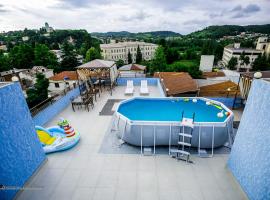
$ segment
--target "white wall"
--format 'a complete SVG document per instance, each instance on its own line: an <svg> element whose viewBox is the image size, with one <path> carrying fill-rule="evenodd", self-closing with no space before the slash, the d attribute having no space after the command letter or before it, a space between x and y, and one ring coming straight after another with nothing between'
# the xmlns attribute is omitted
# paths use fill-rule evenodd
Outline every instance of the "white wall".
<svg viewBox="0 0 270 200"><path fill-rule="evenodd" d="M203 55L201 56L200 65L200 70L204 72L211 72L213 67L214 59L214 55Z"/></svg>
<svg viewBox="0 0 270 200"><path fill-rule="evenodd" d="M65 85L67 84L63 81L51 81L50 79L49 84L48 90L52 92L58 91L62 91L69 85ZM73 87L73 83L74 81L72 80L70 80L65 82L68 82L70 87ZM55 83L58 83L59 84L59 88L55 87Z"/></svg>

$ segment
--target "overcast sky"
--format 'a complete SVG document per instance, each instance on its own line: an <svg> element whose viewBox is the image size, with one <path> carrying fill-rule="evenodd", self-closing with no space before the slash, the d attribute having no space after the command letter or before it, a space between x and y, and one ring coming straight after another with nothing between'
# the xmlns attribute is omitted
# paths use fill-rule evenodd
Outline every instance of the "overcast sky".
<svg viewBox="0 0 270 200"><path fill-rule="evenodd" d="M90 32L124 31L139 32L163 30L168 30L186 34L203 28L210 25L237 24L237 25L260 24L270 23L270 0L174 0L0 0L0 31L5 31L23 29L26 27L36 29L42 27L44 22L48 22L53 28L60 29L86 29Z"/></svg>

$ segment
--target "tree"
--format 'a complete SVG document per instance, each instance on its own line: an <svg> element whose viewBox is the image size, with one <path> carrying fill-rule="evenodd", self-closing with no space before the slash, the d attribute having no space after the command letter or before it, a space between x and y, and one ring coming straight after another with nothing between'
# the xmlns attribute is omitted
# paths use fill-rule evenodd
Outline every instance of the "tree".
<svg viewBox="0 0 270 200"><path fill-rule="evenodd" d="M27 101L28 105L30 108L40 103L48 98L48 91L49 81L46 77L45 79L45 75L39 73L39 74L36 75L36 83L34 84L34 88L29 89L26 91L27 97Z"/></svg>
<svg viewBox="0 0 270 200"><path fill-rule="evenodd" d="M179 62L175 62L167 66L166 71L181 72L187 72L194 78L201 78L202 73L199 69L199 64L197 62L193 61L177 61Z"/></svg>
<svg viewBox="0 0 270 200"><path fill-rule="evenodd" d="M117 68L121 67L125 64L123 60L121 59L120 58L117 62L116 60L116 64Z"/></svg>
<svg viewBox="0 0 270 200"><path fill-rule="evenodd" d="M54 53L52 53L46 45L42 44L38 44L35 46L34 53L35 58L34 63L35 65L48 67L50 68L54 68L58 66L57 58Z"/></svg>
<svg viewBox="0 0 270 200"><path fill-rule="evenodd" d="M95 59L99 59L101 58L101 54L100 53L95 47L91 47L91 48L87 50L84 62L88 62L93 60Z"/></svg>
<svg viewBox="0 0 270 200"><path fill-rule="evenodd" d="M166 58L167 63L170 64L178 60L179 60L179 54L177 49L176 48L172 48L168 47L169 48L165 48L165 52Z"/></svg>
<svg viewBox="0 0 270 200"><path fill-rule="evenodd" d="M255 71L261 71L270 70L270 61L269 57L268 60L265 54L261 55L261 53L254 61L252 64L252 69Z"/></svg>
<svg viewBox="0 0 270 200"><path fill-rule="evenodd" d="M244 64L245 67L250 64L250 60L249 56L246 56L245 51L243 51L240 56L239 58L240 62L240 66L243 66Z"/></svg>
<svg viewBox="0 0 270 200"><path fill-rule="evenodd" d="M245 56L244 61L244 63L246 67L250 64L250 60L249 56Z"/></svg>
<svg viewBox="0 0 270 200"><path fill-rule="evenodd" d="M79 63L78 63L76 51L75 51L73 46L66 42L65 41L61 49L63 54L62 56L62 60L60 66L61 64L61 70L63 71L68 70L66 71L73 70L77 67Z"/></svg>
<svg viewBox="0 0 270 200"><path fill-rule="evenodd" d="M166 63L166 59L164 51L164 48L161 46L160 46L156 49L155 54L155 55L151 63L150 72L151 73L164 71L165 70L167 65Z"/></svg>
<svg viewBox="0 0 270 200"><path fill-rule="evenodd" d="M11 68L9 62L9 57L8 55L4 55L4 53L1 49L0 52L0 72L8 70L12 69Z"/></svg>
<svg viewBox="0 0 270 200"><path fill-rule="evenodd" d="M28 69L33 67L34 63L34 52L33 48L29 45L25 44L20 44L22 45L18 45L12 48L9 54L10 60L10 64L12 67L13 68L24 69Z"/></svg>
<svg viewBox="0 0 270 200"><path fill-rule="evenodd" d="M142 62L142 54L139 46L138 44L137 50L136 59L136 63L139 64Z"/></svg>
<svg viewBox="0 0 270 200"><path fill-rule="evenodd" d="M227 67L232 70L235 70L236 68L237 63L238 65L238 61L236 57L232 57L229 61Z"/></svg>
<svg viewBox="0 0 270 200"><path fill-rule="evenodd" d="M239 58L240 64L240 66L243 66L245 62L244 63L245 59L245 51L243 51L240 56Z"/></svg>
<svg viewBox="0 0 270 200"><path fill-rule="evenodd" d="M128 64L129 64L133 63L132 56L129 50L128 53Z"/></svg>

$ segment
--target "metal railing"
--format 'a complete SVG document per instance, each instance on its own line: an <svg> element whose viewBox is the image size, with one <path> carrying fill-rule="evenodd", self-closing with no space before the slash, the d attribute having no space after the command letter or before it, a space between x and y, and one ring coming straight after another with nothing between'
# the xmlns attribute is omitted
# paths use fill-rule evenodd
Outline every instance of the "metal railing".
<svg viewBox="0 0 270 200"><path fill-rule="evenodd" d="M32 116L33 117L51 105L60 99L67 94L67 92L71 91L71 90L76 88L76 85L73 85L73 87L67 86L69 87L67 87L63 90L60 91L54 94L53 96L48 98L31 108L30 107L30 112Z"/></svg>

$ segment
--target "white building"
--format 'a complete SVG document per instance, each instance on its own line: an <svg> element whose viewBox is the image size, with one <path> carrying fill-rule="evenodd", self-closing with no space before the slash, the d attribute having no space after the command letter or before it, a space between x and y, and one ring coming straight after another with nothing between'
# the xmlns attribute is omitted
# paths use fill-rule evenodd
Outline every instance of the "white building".
<svg viewBox="0 0 270 200"><path fill-rule="evenodd" d="M58 62L61 62L62 60L62 56L63 54L61 50L49 50L53 53L54 53L57 58Z"/></svg>
<svg viewBox="0 0 270 200"><path fill-rule="evenodd" d="M49 78L49 85L48 89L50 92L51 93L56 93L65 89L70 86L71 87L77 82L78 78L76 71L64 71L62 72L57 74Z"/></svg>
<svg viewBox="0 0 270 200"><path fill-rule="evenodd" d="M46 27L41 27L46 30L47 33L50 33L54 31L54 29L53 28L49 26L49 25L46 21L45 26Z"/></svg>
<svg viewBox="0 0 270 200"><path fill-rule="evenodd" d="M29 40L29 36L23 36L22 39L24 41L28 41Z"/></svg>
<svg viewBox="0 0 270 200"><path fill-rule="evenodd" d="M268 47L270 43L268 42L268 38L266 37L259 37L257 41L256 49L259 50L266 50Z"/></svg>
<svg viewBox="0 0 270 200"><path fill-rule="evenodd" d="M5 45L0 45L0 50L7 51L7 46Z"/></svg>
<svg viewBox="0 0 270 200"><path fill-rule="evenodd" d="M259 37L257 43L256 48L257 50L261 50L264 51L264 52L268 58L270 55L270 42L268 41L268 37Z"/></svg>
<svg viewBox="0 0 270 200"><path fill-rule="evenodd" d="M240 43L236 43L233 45L229 45L225 47L224 46L223 56L222 60L224 65L227 66L228 64L228 63L232 57L236 57L238 59L238 63L236 66L237 70L246 70L246 71L250 70L254 61L258 56L259 55L263 53L263 50L260 50L248 48L242 48L240 47ZM246 56L248 56L250 60L250 64L246 65L241 65L241 61L239 60L240 56L243 52L244 52Z"/></svg>
<svg viewBox="0 0 270 200"><path fill-rule="evenodd" d="M31 70L31 72L35 75L39 73L41 73L46 77L44 78L49 78L53 76L54 76L53 70L51 69L49 69L43 66L34 66Z"/></svg>
<svg viewBox="0 0 270 200"><path fill-rule="evenodd" d="M214 55L202 55L201 58L200 63L200 67L199 67L201 71L206 72L212 72L213 65L214 63Z"/></svg>
<svg viewBox="0 0 270 200"><path fill-rule="evenodd" d="M134 64L136 61L136 55L138 46L139 46L141 51L143 60L151 60L154 56L156 48L157 50L158 45L150 43L140 42L121 42L119 43L101 44L100 46L102 53L103 59L117 61L121 59L122 60L126 63L128 62L128 52L130 52L132 56L132 60Z"/></svg>

